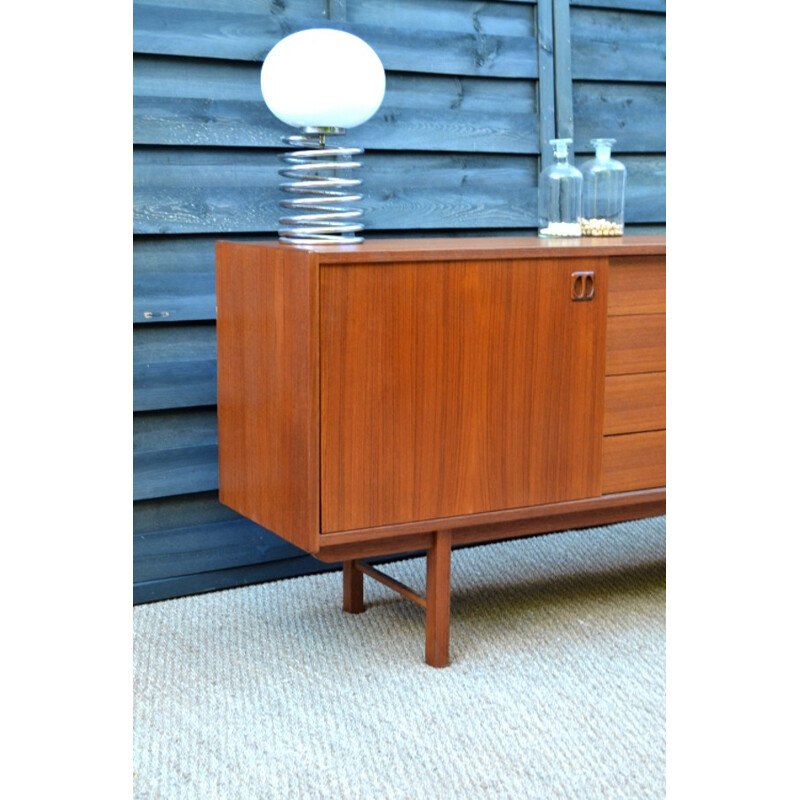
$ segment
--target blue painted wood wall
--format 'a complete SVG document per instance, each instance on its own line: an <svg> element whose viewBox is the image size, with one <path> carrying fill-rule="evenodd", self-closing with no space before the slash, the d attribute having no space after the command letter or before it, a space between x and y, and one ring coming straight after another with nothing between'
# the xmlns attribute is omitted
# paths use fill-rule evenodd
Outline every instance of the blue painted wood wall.
<svg viewBox="0 0 800 800"><path fill-rule="evenodd" d="M278 154L284 150L280 137L289 131L268 112L260 96L259 70L266 53L283 35L309 27L332 26L359 34L377 50L388 73L384 105L372 120L347 134L347 142L362 146L365 220L369 236L408 235L535 234L537 176L549 137L572 136L577 162L588 156L591 137L612 136L629 171L626 233L665 230L665 0L564 0L484 2L465 0L158 0L134 3L134 219L133 366L134 440L134 603L138 603L319 571L326 567L218 503L214 265L215 239L275 237L278 213Z"/></svg>

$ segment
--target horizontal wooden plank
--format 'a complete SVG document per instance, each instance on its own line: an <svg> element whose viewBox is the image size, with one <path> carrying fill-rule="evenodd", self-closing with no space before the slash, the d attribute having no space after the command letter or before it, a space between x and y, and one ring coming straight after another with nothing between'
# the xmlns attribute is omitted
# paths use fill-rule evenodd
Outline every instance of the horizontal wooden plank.
<svg viewBox="0 0 800 800"><path fill-rule="evenodd" d="M184 496L160 498L139 501L133 503L133 535L149 534L201 525L230 523L242 518L235 511L221 504L216 490Z"/></svg>
<svg viewBox="0 0 800 800"><path fill-rule="evenodd" d="M662 223L666 221L666 160L665 156L631 154L619 152L615 156L626 166L627 174L625 193L625 233L629 232L628 227L630 223Z"/></svg>
<svg viewBox="0 0 800 800"><path fill-rule="evenodd" d="M133 248L133 323L175 322L189 320L213 320L215 316L215 278L214 237L142 237L134 237Z"/></svg>
<svg viewBox="0 0 800 800"><path fill-rule="evenodd" d="M350 23L391 28L417 28L434 31L453 31L500 36L515 36L536 37L536 10L533 4L518 4L503 2L476 2L472 0L394 0L388 3L384 0L347 0L346 7L347 19Z"/></svg>
<svg viewBox="0 0 800 800"><path fill-rule="evenodd" d="M133 322L169 322L191 320L207 320L215 318L214 270L212 269L205 273L191 274L170 273L160 274L143 274L135 277L133 305ZM213 250L213 242L197 242L201 246L206 245L206 249Z"/></svg>
<svg viewBox="0 0 800 800"><path fill-rule="evenodd" d="M662 372L652 373L610 376L605 379L604 435L609 435L666 429L666 374Z"/></svg>
<svg viewBox="0 0 800 800"><path fill-rule="evenodd" d="M211 405L216 403L216 379L217 371L215 359L135 364L133 371L133 411Z"/></svg>
<svg viewBox="0 0 800 800"><path fill-rule="evenodd" d="M639 314L626 316L609 316L607 326L606 349L606 375L614 375L666 371L666 314Z"/></svg>
<svg viewBox="0 0 800 800"><path fill-rule="evenodd" d="M570 7L588 7L627 10L647 11L665 13L666 11L666 0L570 0Z"/></svg>
<svg viewBox="0 0 800 800"><path fill-rule="evenodd" d="M211 360L216 358L215 325L201 324L200 325L146 326L135 326L133 333L133 357L134 365L143 365L161 363L176 363Z"/></svg>
<svg viewBox="0 0 800 800"><path fill-rule="evenodd" d="M201 0L180 0L176 2L144 2L134 0L132 20L133 30L133 52L263 61L268 51L285 35L306 28L331 25L326 19L325 4L319 0L311 4L299 5L295 2L272 4L271 13L265 13L263 2L259 7L242 2L226 3L223 10L220 3Z"/></svg>
<svg viewBox="0 0 800 800"><path fill-rule="evenodd" d="M294 17L303 17L323 19L327 18L327 10L331 0L225 0L224 4L227 9L246 13L261 14L269 13L273 17L284 20ZM142 3L170 5L177 8L204 9L211 11L218 9L221 5L220 0L169 0L162 2L155 0L133 0L134 7Z"/></svg>
<svg viewBox="0 0 800 800"><path fill-rule="evenodd" d="M214 408L138 413L133 418L133 500L215 490L218 486L217 422Z"/></svg>
<svg viewBox="0 0 800 800"><path fill-rule="evenodd" d="M323 19L289 18L224 9L195 8L153 3L135 3L133 11L133 48L135 53L161 54L248 61L263 61L270 49L282 38L290 33L310 27L332 27L351 32L368 42L378 54L386 70L463 75L478 75L502 77L534 78L538 76L535 36L496 36L474 31L429 30L423 27L394 28L377 25L336 20L332 22Z"/></svg>
<svg viewBox="0 0 800 800"><path fill-rule="evenodd" d="M241 517L230 521L191 525L186 527L149 533L135 534L133 538L133 578L136 582L147 581L256 564L304 555L303 551L247 519Z"/></svg>
<svg viewBox="0 0 800 800"><path fill-rule="evenodd" d="M499 156L471 155L389 155L368 152L361 158L364 219L367 228L388 230L436 227L522 227L535 225L535 189L537 166L536 158L513 155ZM277 172L281 164L276 152L192 150L139 151L134 154L134 232L140 233L275 232L277 228L282 197Z"/></svg>
<svg viewBox="0 0 800 800"><path fill-rule="evenodd" d="M383 104L392 108L440 110L449 109L477 112L534 114L538 111L534 82L528 79L494 78L388 72L386 76L386 90ZM260 64L176 57L135 55L133 61L133 97L187 98L218 100L232 100L263 103L260 87Z"/></svg>
<svg viewBox="0 0 800 800"><path fill-rule="evenodd" d="M353 10L363 4L367 5L377 3L379 9L390 5L383 0L225 0L224 5L228 10L256 14L268 13L279 18L301 17L326 19L341 15L344 10L346 18L352 18ZM478 2L478 0L391 0L401 10L394 13L414 18L420 9L420 4L428 5L444 17L455 15L458 8L465 9L469 15L484 6L504 6L510 4L516 5L535 6L537 0L490 0L490 2ZM221 5L220 0L168 0L168 5L176 7L215 10ZM497 11L483 12L502 21L506 13L501 9ZM134 6L141 1L151 4L159 4L158 0L134 0ZM630 2L642 2L645 0L630 0Z"/></svg>
<svg viewBox="0 0 800 800"><path fill-rule="evenodd" d="M133 337L133 411L212 405L216 403L216 346L215 327L210 325L135 326Z"/></svg>
<svg viewBox="0 0 800 800"><path fill-rule="evenodd" d="M533 227L536 223L538 159L515 155L479 155L385 154L368 152L361 157L364 221L368 230ZM134 232L139 234L256 232L275 233L281 212L278 169L281 165L276 152L144 149L134 153ZM626 221L644 223L662 222L665 218L665 158L633 155L624 158L629 175L626 193Z"/></svg>
<svg viewBox="0 0 800 800"><path fill-rule="evenodd" d="M133 456L133 500L206 491L216 489L219 485L218 462L218 449L216 445L207 445L138 453Z"/></svg>
<svg viewBox="0 0 800 800"><path fill-rule="evenodd" d="M341 564L326 564L309 555L301 556L222 570L169 577L157 580L136 582L133 586L133 601L134 605L174 598L206 592L232 588L271 581L332 571L341 570Z"/></svg>
<svg viewBox="0 0 800 800"><path fill-rule="evenodd" d="M460 32L430 31L423 28L395 29L349 23L341 27L359 36L371 44L388 70L458 75L481 75L486 76L536 79L539 74L535 36L495 36L477 32Z"/></svg>
<svg viewBox="0 0 800 800"><path fill-rule="evenodd" d="M658 84L611 83L575 82L572 86L574 109L574 130L575 152L581 154L593 154L591 139L604 137L617 139L613 154L622 153L666 152L666 87Z"/></svg>
<svg viewBox="0 0 800 800"><path fill-rule="evenodd" d="M380 110L370 121L348 132L348 143L371 149L432 150L538 153L537 102L534 82L527 80L388 74L387 90ZM260 64L233 64L226 62L140 56L134 59L133 80L133 127L135 144L164 144L284 147L281 137L294 132L268 111L260 93Z"/></svg>
<svg viewBox="0 0 800 800"><path fill-rule="evenodd" d="M666 82L666 17L658 14L573 7L570 14L570 27L573 80Z"/></svg>
<svg viewBox="0 0 800 800"><path fill-rule="evenodd" d="M377 114L368 122L348 133L348 145L375 150L402 150L531 153L539 152L537 118L529 114L475 112L445 109L401 109L384 102ZM270 114L263 102L193 99L167 99L151 97L135 97L133 105L134 143L139 144L162 144L264 147L284 147L280 138L294 132Z"/></svg>
<svg viewBox="0 0 800 800"><path fill-rule="evenodd" d="M387 75L387 91L380 110L371 120L347 133L349 144L370 149L436 150L538 153L535 82L507 79L402 75ZM164 144L265 147L284 147L281 137L294 132L270 113L260 94L260 65L140 56L133 60L133 127L135 144Z"/></svg>
<svg viewBox="0 0 800 800"><path fill-rule="evenodd" d="M603 440L603 494L659 487L666 485L666 431L661 431L605 436Z"/></svg>
<svg viewBox="0 0 800 800"><path fill-rule="evenodd" d="M164 412L151 412L135 413L133 417L133 455L156 452L192 447L199 447L217 444L217 423L216 410L211 408Z"/></svg>

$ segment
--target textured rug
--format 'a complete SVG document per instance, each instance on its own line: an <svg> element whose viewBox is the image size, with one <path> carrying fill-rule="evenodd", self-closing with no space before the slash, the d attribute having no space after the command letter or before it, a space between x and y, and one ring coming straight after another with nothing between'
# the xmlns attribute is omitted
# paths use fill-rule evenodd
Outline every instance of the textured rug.
<svg viewBox="0 0 800 800"><path fill-rule="evenodd" d="M661 517L652 519L455 550L452 561L451 666L437 670L424 665L424 611L376 582L365 578L366 613L347 616L341 609L341 573L329 573L133 607L134 800L366 799L437 800L484 798L553 798L646 800L666 796L665 655L666 523ZM385 565L386 572L423 592L426 579L423 557Z"/></svg>

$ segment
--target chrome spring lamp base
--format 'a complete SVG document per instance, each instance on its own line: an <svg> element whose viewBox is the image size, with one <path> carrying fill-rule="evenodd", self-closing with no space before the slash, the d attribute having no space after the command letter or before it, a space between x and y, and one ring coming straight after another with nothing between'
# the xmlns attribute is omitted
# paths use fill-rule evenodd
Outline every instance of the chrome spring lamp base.
<svg viewBox="0 0 800 800"><path fill-rule="evenodd" d="M359 222L353 222L363 216L363 210L343 204L361 201L362 195L352 191L361 185L361 179L345 177L347 173L361 167L360 163L352 160L352 156L364 153L360 148L330 146L326 141L327 136L344 134L344 128L324 127L303 127L301 134L283 137L284 143L296 149L280 157L288 166L280 170L281 175L292 180L281 184L281 189L294 197L280 202L282 208L290 209L294 214L280 218L279 239L283 242L298 244L350 244L362 242L364 238L356 235L365 227Z"/></svg>

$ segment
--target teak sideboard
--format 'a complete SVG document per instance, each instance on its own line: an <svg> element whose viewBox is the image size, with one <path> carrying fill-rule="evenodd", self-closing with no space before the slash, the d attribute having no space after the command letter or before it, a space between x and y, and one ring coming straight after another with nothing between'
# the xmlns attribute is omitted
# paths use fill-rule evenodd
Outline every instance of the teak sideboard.
<svg viewBox="0 0 800 800"><path fill-rule="evenodd" d="M356 614L364 610L363 575L375 577L426 609L426 663L445 667L449 656L451 547L665 514L665 317L666 245L664 236L630 236L613 239L544 240L531 237L376 240L354 245L300 247L272 242L217 242L217 307L220 501L325 562L343 562L343 609ZM427 584L424 596L390 578L363 559L417 551L427 552Z"/></svg>

